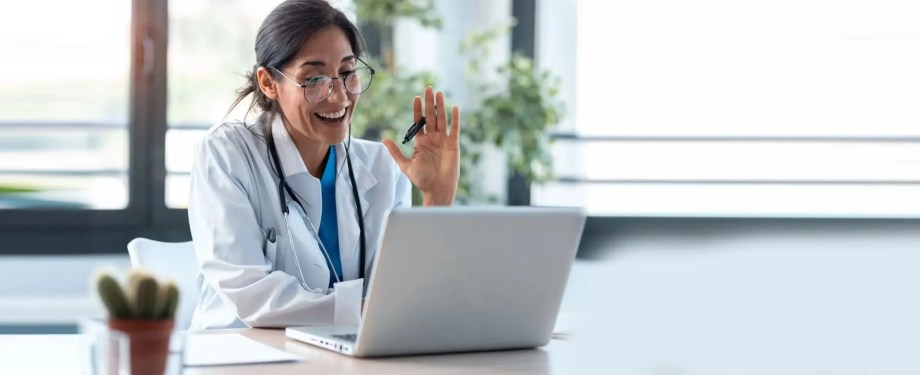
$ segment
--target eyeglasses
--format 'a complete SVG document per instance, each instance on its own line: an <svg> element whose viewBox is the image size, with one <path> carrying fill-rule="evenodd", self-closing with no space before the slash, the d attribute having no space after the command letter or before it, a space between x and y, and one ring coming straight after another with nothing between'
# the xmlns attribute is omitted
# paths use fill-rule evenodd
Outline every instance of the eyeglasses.
<svg viewBox="0 0 920 375"><path fill-rule="evenodd" d="M304 89L304 96L305 100L311 103L317 103L323 101L331 95L334 89L334 81L338 79L342 80L345 90L349 93L355 95L361 94L368 89L376 72L362 60L355 58L365 67L360 67L344 73L337 77L332 77L325 75L318 75L307 78L303 83L299 83L277 68L273 67L272 68L293 83Z"/></svg>

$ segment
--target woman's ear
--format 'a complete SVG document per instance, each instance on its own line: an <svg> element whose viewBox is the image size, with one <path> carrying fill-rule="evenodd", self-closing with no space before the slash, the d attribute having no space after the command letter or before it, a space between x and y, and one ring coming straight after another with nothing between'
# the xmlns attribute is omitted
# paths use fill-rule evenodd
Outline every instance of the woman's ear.
<svg viewBox="0 0 920 375"><path fill-rule="evenodd" d="M256 73L257 73L256 80L259 88L265 96L272 100L277 100L278 94L275 86L275 82L272 78L270 72L264 67L259 67Z"/></svg>

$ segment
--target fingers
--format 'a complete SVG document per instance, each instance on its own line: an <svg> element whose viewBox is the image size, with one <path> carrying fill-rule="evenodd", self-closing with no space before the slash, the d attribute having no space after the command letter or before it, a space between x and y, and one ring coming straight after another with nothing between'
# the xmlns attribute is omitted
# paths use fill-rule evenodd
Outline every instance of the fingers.
<svg viewBox="0 0 920 375"><path fill-rule="evenodd" d="M404 174L406 174L410 161L402 152L396 144L396 143L389 139L385 139L381 141L387 148L389 152L397 164Z"/></svg>
<svg viewBox="0 0 920 375"><path fill-rule="evenodd" d="M446 106L444 100L444 96L443 92L437 92L436 97L437 127L438 131L444 132L446 134L448 130L448 122L446 112Z"/></svg>
<svg viewBox="0 0 920 375"><path fill-rule="evenodd" d="M438 127L436 119L435 103L433 87L429 86L425 90L424 94L425 106L426 126L427 130L434 131L438 131Z"/></svg>
<svg viewBox="0 0 920 375"><path fill-rule="evenodd" d="M421 97L417 96L414 98L413 105L413 110L414 114L413 121L415 123L419 122L421 118L423 115L422 105L422 101Z"/></svg>
<svg viewBox="0 0 920 375"><path fill-rule="evenodd" d="M454 142L459 146L459 137L460 133L461 123L460 111L458 106L454 106L452 110L450 124L450 129L448 137L452 137Z"/></svg>

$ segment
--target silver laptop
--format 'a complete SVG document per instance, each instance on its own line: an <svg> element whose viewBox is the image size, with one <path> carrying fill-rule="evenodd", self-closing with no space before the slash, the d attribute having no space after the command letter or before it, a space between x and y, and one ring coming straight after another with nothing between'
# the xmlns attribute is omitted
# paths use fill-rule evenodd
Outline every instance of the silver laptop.
<svg viewBox="0 0 920 375"><path fill-rule="evenodd" d="M442 207L394 210L389 216L381 248L373 264L364 314L360 326L323 326L286 328L287 337L352 356L365 357L496 350L540 347L549 342L585 222L585 212L579 208L495 207Z"/></svg>

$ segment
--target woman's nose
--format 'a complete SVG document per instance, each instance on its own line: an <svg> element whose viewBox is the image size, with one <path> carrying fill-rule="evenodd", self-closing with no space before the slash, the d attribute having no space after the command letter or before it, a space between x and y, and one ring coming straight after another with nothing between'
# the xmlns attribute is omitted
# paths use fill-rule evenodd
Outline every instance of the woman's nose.
<svg viewBox="0 0 920 375"><path fill-rule="evenodd" d="M331 95L326 100L331 103L339 103L347 100L347 92L345 89L345 85L342 79L335 79L332 83L332 91Z"/></svg>

